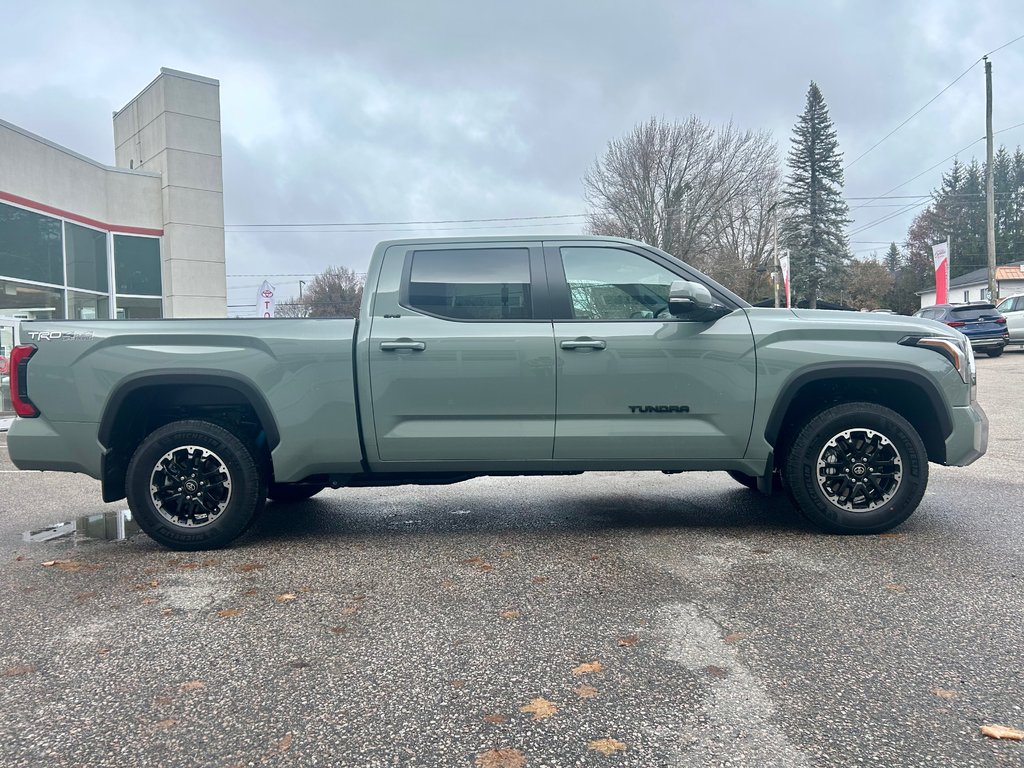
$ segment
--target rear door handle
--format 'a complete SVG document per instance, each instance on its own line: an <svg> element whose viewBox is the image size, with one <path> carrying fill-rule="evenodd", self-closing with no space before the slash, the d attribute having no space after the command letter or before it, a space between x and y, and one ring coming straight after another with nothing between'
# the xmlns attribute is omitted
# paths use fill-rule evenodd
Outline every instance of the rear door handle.
<svg viewBox="0 0 1024 768"><path fill-rule="evenodd" d="M382 351L409 350L421 351L425 350L426 346L425 342L410 340L412 339L401 339L393 341L383 341L379 344Z"/></svg>
<svg viewBox="0 0 1024 768"><path fill-rule="evenodd" d="M588 339L582 338L581 339L560 341L560 348L570 350L575 349L589 349L602 350L606 348L606 342L603 340Z"/></svg>

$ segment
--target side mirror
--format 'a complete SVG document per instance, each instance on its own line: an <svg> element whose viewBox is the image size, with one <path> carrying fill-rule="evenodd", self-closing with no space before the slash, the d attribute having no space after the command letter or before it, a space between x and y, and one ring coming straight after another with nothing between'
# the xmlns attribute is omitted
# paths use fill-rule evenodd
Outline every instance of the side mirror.
<svg viewBox="0 0 1024 768"><path fill-rule="evenodd" d="M671 315L677 318L702 322L713 321L731 312L727 307L715 303L711 294L707 287L699 283L683 280L676 280L671 283L669 294L669 304L668 309Z"/></svg>

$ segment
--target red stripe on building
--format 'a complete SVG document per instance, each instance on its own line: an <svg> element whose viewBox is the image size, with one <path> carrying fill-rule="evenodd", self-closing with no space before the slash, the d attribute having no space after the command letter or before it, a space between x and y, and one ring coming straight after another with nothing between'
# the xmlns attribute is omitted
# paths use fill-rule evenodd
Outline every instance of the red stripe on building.
<svg viewBox="0 0 1024 768"><path fill-rule="evenodd" d="M97 220L34 201L6 192L0 191L0 200L8 201L40 212L47 213L110 232L156 236L163 236L163 229L157 229L105 223Z"/></svg>

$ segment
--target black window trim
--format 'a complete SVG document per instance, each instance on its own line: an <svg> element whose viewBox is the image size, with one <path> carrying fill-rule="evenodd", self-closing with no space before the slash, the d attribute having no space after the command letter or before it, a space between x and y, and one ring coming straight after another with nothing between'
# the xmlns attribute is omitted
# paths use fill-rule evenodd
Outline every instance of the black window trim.
<svg viewBox="0 0 1024 768"><path fill-rule="evenodd" d="M559 322L592 323L663 323L675 320L687 322L678 318L597 319L572 317L572 304L560 252L561 248L610 248L633 253L647 259L682 279L699 283L707 287L716 301L732 309L740 309L744 306L738 303L732 296L723 292L723 288L685 263L669 257L655 250L616 241L586 240L546 240L543 244L552 320Z"/></svg>
<svg viewBox="0 0 1024 768"><path fill-rule="evenodd" d="M456 323L550 323L552 319L547 281L539 278L545 274L544 260L541 241L532 241L512 242L445 243L413 244L404 247L405 251L399 293L399 304L402 308L421 315ZM483 319L455 318L435 313L413 306L410 301L409 290L413 257L416 252L435 250L527 250L530 275L530 298L532 318Z"/></svg>

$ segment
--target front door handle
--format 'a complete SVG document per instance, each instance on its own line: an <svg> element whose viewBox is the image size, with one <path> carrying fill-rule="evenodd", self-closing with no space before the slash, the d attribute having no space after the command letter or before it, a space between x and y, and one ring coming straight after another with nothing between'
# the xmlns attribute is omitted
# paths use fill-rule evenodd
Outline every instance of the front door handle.
<svg viewBox="0 0 1024 768"><path fill-rule="evenodd" d="M400 339L392 341L383 341L379 344L382 351L409 350L420 351L425 350L426 346L425 342L408 339Z"/></svg>
<svg viewBox="0 0 1024 768"><path fill-rule="evenodd" d="M598 340L586 338L581 338L574 340L567 340L560 342L560 347L567 350L578 349L589 349L602 350L606 348L606 342L603 340Z"/></svg>

